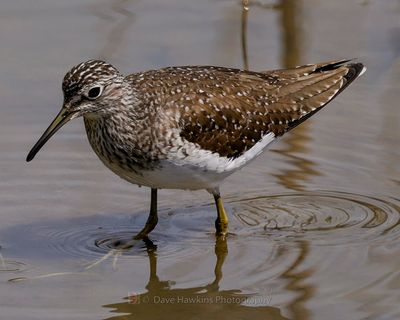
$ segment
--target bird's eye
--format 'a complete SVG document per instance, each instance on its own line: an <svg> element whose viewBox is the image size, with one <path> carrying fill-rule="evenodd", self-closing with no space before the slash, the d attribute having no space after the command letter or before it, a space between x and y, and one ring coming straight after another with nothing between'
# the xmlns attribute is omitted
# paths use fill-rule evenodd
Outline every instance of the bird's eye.
<svg viewBox="0 0 400 320"><path fill-rule="evenodd" d="M87 91L87 97L90 99L94 99L98 98L101 94L103 90L104 89L100 86L96 86Z"/></svg>

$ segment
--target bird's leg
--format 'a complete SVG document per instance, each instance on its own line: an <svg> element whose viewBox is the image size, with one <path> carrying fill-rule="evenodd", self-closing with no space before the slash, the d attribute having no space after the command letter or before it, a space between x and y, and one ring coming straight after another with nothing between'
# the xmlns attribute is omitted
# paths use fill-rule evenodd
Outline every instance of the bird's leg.
<svg viewBox="0 0 400 320"><path fill-rule="evenodd" d="M157 189L153 188L151 190L151 200L150 211L149 216L146 223L144 227L134 238L134 240L137 240L147 238L148 234L154 229L157 224L158 220L157 211Z"/></svg>
<svg viewBox="0 0 400 320"><path fill-rule="evenodd" d="M228 220L229 222L228 216L224 208L221 196L218 188L215 189L210 192L213 194L217 210L218 217L217 218L215 222L216 231L216 235L219 236L225 236L227 232L228 226Z"/></svg>

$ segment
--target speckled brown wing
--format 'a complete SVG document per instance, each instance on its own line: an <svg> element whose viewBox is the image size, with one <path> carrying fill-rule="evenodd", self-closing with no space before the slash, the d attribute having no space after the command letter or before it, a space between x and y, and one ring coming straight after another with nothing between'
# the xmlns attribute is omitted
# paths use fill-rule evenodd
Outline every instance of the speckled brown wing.
<svg viewBox="0 0 400 320"><path fill-rule="evenodd" d="M229 158L238 157L257 143L265 135L271 132L277 137L299 124L320 109L356 78L362 70L362 64L343 61L332 62L303 66L292 69L261 72L251 72L219 67L174 67L137 74L133 80L147 96L149 102L160 106L163 111L180 114L178 123L172 124L181 128L181 137L201 147Z"/></svg>
<svg viewBox="0 0 400 320"><path fill-rule="evenodd" d="M363 64L359 63L347 63L351 60L341 60L301 66L291 69L286 69L267 71L266 73L279 79L278 84L280 87L277 101L271 106L271 110L279 110L284 117L288 112L293 117L287 120L282 126L277 126L275 122L284 121L280 119L275 119L272 130L277 135L281 135L300 124L318 111L337 96L341 92L363 72L364 68ZM294 113L292 111L296 109Z"/></svg>

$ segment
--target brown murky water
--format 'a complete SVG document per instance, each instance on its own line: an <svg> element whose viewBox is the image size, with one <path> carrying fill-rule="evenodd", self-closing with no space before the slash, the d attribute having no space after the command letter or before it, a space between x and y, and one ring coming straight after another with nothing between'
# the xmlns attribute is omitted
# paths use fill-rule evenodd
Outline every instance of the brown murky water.
<svg viewBox="0 0 400 320"><path fill-rule="evenodd" d="M317 1L250 1L250 11L243 11L240 1L168 1L21 0L0 2L0 82L1 104L0 129L0 319L196 319L209 318L236 319L400 319L400 108L400 2L395 0ZM275 144L252 164L227 180L222 189L231 218L231 233L226 242L215 242L213 231L215 211L210 197L206 192L160 191L160 224L151 236L153 244L138 243L122 256L107 254L115 241L129 239L146 221L150 191L127 184L105 169L90 149L81 120L73 121L51 140L29 166L24 160L27 152L57 112L62 100L60 87L62 76L73 65L85 59L104 57L126 73L171 65L200 64L233 66L261 70L340 58L357 57L368 66L368 71L324 110ZM13 278L29 280L9 282Z"/></svg>

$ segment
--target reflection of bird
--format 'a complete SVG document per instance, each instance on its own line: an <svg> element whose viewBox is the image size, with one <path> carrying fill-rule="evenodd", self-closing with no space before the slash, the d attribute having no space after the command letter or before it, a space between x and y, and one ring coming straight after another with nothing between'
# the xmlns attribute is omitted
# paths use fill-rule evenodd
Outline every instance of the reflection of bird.
<svg viewBox="0 0 400 320"><path fill-rule="evenodd" d="M309 65L292 69L261 72L252 72L220 67L173 67L133 74L125 77L111 65L103 61L91 60L73 67L66 75L63 82L64 104L59 114L29 153L27 161L31 160L47 140L63 125L71 119L83 116L89 141L97 155L108 168L127 181L152 188L150 214L146 225L136 238L145 238L157 223L157 188L187 189L205 189L214 195L218 216L216 222L217 234L226 235L228 221L219 192L219 186L223 179L244 166L258 155L276 138L298 125L323 107L361 74L365 67L360 63L350 63L346 60Z"/></svg>
<svg viewBox="0 0 400 320"><path fill-rule="evenodd" d="M157 255L151 242L146 241L150 267L149 278L145 292L139 294L131 292L124 302L103 305L104 308L112 308L113 316L106 319L111 320L142 319L164 319L168 315L174 315L173 319L185 319L190 318L194 315L200 315L207 314L207 318L224 319L269 319L284 320L289 319L284 316L279 308L271 305L272 293L265 296L257 296L243 292L237 289L220 289L220 283L222 279L222 268L228 252L227 240L218 237L215 244L215 251L216 259L213 282L208 284L182 288L173 285L174 281L161 281L157 274Z"/></svg>

